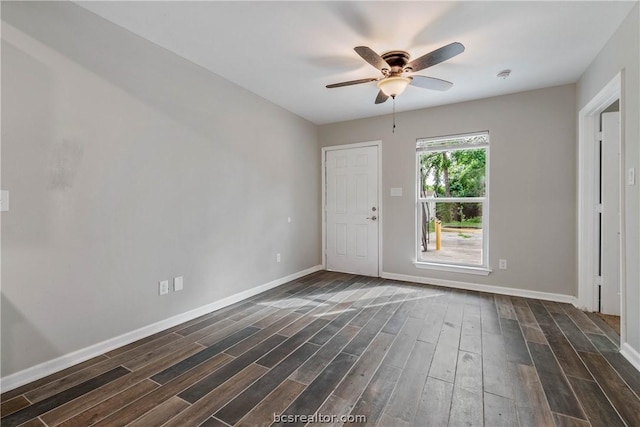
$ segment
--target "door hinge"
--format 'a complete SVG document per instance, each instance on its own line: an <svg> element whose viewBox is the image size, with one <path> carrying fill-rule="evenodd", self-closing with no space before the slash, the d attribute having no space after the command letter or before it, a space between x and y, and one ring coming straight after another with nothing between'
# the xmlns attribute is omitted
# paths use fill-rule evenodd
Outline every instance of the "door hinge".
<svg viewBox="0 0 640 427"><path fill-rule="evenodd" d="M602 277L600 276L596 276L595 279L595 285L598 286L602 286Z"/></svg>
<svg viewBox="0 0 640 427"><path fill-rule="evenodd" d="M603 205L604 204L600 203L596 205L596 212L598 213L602 213L603 211Z"/></svg>

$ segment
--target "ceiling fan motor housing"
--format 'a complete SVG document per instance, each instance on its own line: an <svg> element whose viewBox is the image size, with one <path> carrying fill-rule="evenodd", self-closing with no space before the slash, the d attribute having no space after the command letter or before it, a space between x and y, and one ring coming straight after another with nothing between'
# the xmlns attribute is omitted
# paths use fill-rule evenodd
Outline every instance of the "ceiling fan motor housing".
<svg viewBox="0 0 640 427"><path fill-rule="evenodd" d="M407 52L403 51L395 50L397 51L390 51L383 54L381 56L387 63L392 69L388 71L390 75L397 75L401 74L404 70L405 65L409 62L410 56Z"/></svg>

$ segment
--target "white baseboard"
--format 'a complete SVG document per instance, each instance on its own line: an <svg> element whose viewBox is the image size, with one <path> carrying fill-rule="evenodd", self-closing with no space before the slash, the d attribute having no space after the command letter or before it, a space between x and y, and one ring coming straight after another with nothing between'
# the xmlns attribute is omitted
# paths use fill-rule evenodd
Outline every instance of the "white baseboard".
<svg viewBox="0 0 640 427"><path fill-rule="evenodd" d="M171 317L118 336L70 353L4 377L0 379L0 391L5 392L18 387L110 351L161 331L191 320L211 312L249 298L263 292L279 286L288 282L323 269L321 265L317 265L230 296L223 299Z"/></svg>
<svg viewBox="0 0 640 427"><path fill-rule="evenodd" d="M492 293L512 296L567 303L576 305L577 301L576 297L568 295L559 294L536 291L505 287L449 280L428 278L417 276L383 272L381 277L387 279L433 285L460 289Z"/></svg>
<svg viewBox="0 0 640 427"><path fill-rule="evenodd" d="M640 372L640 353L632 347L627 343L623 343L621 346L620 353Z"/></svg>

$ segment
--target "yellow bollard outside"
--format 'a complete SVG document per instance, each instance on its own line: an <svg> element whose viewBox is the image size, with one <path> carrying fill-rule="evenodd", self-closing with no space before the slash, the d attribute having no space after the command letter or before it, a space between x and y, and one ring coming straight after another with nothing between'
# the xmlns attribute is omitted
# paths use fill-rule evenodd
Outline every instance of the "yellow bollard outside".
<svg viewBox="0 0 640 427"><path fill-rule="evenodd" d="M436 219L435 224L436 244L436 249L437 251L441 250L441 221Z"/></svg>

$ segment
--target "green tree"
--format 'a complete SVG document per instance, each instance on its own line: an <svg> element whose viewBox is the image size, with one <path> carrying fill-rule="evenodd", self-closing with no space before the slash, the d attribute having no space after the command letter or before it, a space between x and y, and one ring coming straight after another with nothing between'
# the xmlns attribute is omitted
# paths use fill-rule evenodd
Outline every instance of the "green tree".
<svg viewBox="0 0 640 427"><path fill-rule="evenodd" d="M427 197L429 191L436 197L484 197L485 185L485 175L486 153L484 149L471 149L434 152L425 152L420 155L419 165L420 171L420 197ZM426 203L422 203L422 246L426 249L428 241L428 223L434 215L444 222L460 221L464 218L470 219L480 216L480 204L474 203L452 204L454 203L441 204L437 207L438 212L428 212Z"/></svg>
<svg viewBox="0 0 640 427"><path fill-rule="evenodd" d="M453 160L450 168L451 182L451 193L453 197L484 197L486 153L484 149L475 149L473 150L464 150L454 151L450 154Z"/></svg>

